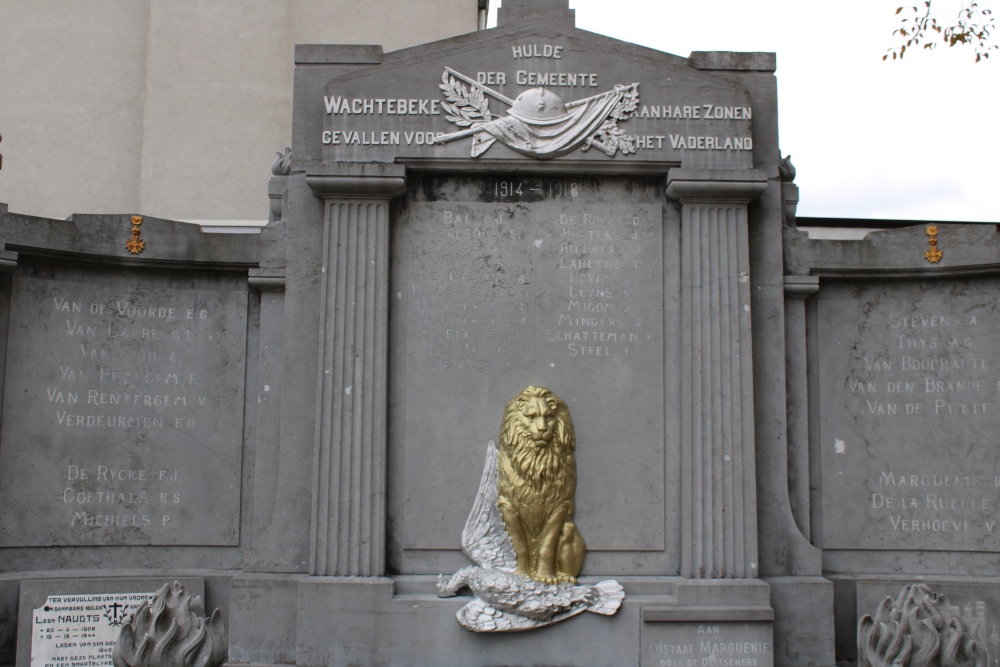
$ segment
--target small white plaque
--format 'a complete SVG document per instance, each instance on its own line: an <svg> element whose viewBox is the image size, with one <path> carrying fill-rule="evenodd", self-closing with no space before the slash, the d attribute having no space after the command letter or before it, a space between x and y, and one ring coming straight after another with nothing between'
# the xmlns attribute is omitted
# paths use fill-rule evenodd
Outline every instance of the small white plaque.
<svg viewBox="0 0 1000 667"><path fill-rule="evenodd" d="M84 594L52 595L47 597L44 605L34 610L32 616L31 645L31 667L112 667L111 655L122 627L143 601L152 600L154 592L144 593Z"/></svg>

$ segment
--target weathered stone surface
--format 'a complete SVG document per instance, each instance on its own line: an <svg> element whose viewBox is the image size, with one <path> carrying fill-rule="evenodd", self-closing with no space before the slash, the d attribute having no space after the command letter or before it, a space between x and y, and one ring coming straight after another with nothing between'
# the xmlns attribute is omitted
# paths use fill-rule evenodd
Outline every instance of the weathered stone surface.
<svg viewBox="0 0 1000 667"><path fill-rule="evenodd" d="M686 59L575 30L566 0L522 0L507 6L499 29L393 53L366 46L298 47L291 166L269 189L273 222L256 244L196 238L172 223L150 225L146 256L126 255L122 216L81 217L70 223L16 219L1 262L21 281L60 280L81 290L92 284L52 270L52 257L87 255L90 262L114 264L100 288L109 294L134 281L181 296L203 292L241 295L246 321L225 349L249 344L244 366L249 398L232 397L222 410L241 435L185 455L228 505L203 511L174 533L109 535L72 543L52 532L5 551L18 569L105 568L117 574L206 568L222 590L232 581L232 659L240 664L469 664L661 665L648 645L682 646L704 626L729 643L758 644L741 654L699 653L696 667L832 665L831 587L821 568L850 558L855 572L899 551L815 549L830 513L820 509L819 454L808 451L818 406L815 315L812 299L797 301L786 329L783 271L805 275L826 258L846 272L857 258L883 260L874 244L861 256L830 247L782 266L782 206L773 55L699 52ZM545 384L568 400L578 432L576 521L588 545L580 585L615 577L628 595L611 619L587 615L523 637L485 637L462 631L452 616L470 600L434 597L435 575L465 566L458 535L475 493L487 441L498 434L499 406L526 384ZM438 135L474 129L443 112L450 95L504 119L522 94L542 112L612 90L639 84L635 110L546 155L475 134L438 143ZM26 388L39 380L11 355L6 387L10 412L28 408ZM55 471L45 515L61 509L61 468L37 454L6 467L2 443L0 467ZM954 553L927 551L899 561L926 574ZM12 330L9 348L61 349L45 337ZM113 443L113 453L156 458L166 454L133 441ZM4 434L33 434L35 425L5 414ZM618 130L629 135L634 153L617 146L600 145ZM996 572L985 550L978 554L976 574ZM459 73L491 89L482 99ZM45 271L33 267L32 251L49 258ZM786 357L785 331L797 348ZM203 280L225 270L226 280Z"/></svg>
<svg viewBox="0 0 1000 667"><path fill-rule="evenodd" d="M455 621L454 615L470 598L437 598L431 593L436 577L398 576L391 578L309 578L300 581L298 617L299 645L297 664L370 664L379 660L386 664L421 664L453 667L506 664L513 665L548 664L596 667L611 665L640 665L645 646L639 642L642 625L669 625L673 623L645 622L647 608L678 608L688 614L705 614L697 608L710 608L730 619L762 619L761 612L769 613L767 585L755 580L694 581L681 578L637 577L622 582L626 589L626 602L613 618L585 613L574 619L536 632L488 634L466 632ZM379 644L378 637L393 637L397 640ZM596 584L597 578L587 578L583 583ZM335 638L330 636L330 627L338 628ZM746 609L753 609L756 615L751 618Z"/></svg>
<svg viewBox="0 0 1000 667"><path fill-rule="evenodd" d="M770 577L762 579L769 585L770 604L774 611L773 631L774 641L774 665L807 665L824 663L835 655L833 610L834 606L834 585L823 577L801 577Z"/></svg>
<svg viewBox="0 0 1000 667"><path fill-rule="evenodd" d="M577 429L577 518L591 551L640 551L664 549L664 359L664 294L663 237L658 185L639 179L511 178L414 178L407 206L394 230L391 345L395 387L400 391L392 415L391 454L406 501L393 507L402 532L396 545L423 572L418 550L458 549L460 532L475 493L487 441L496 438L500 407L525 384L545 384L566 398ZM633 519L641 514L645 518L640 529ZM676 311L667 315L676 326Z"/></svg>
<svg viewBox="0 0 1000 667"><path fill-rule="evenodd" d="M1000 547L1000 536L994 442L1000 422L1000 376L997 372L1000 344L996 278L937 281L845 282L822 287L817 296L820 410L823 495L823 546L830 549L899 549L993 551Z"/></svg>
<svg viewBox="0 0 1000 667"><path fill-rule="evenodd" d="M865 228L829 228L829 221L797 219L806 229L784 228L785 289L806 299L803 306L790 305L786 325L790 342L789 369L808 396L790 395L788 407L796 459L790 462L799 476L807 460L811 472L808 496L796 480L796 519L822 552L824 574L834 583L836 653L839 661L857 660L857 623L864 614L874 614L883 598L897 597L903 584L925 583L959 607L963 616L996 616L988 610L997 575L995 434L998 390L995 365L997 324L997 227L993 225L885 222L885 229L874 229L881 221L866 221ZM809 451L803 451L804 422L808 422ZM990 619L980 642L988 641L995 621Z"/></svg>
<svg viewBox="0 0 1000 667"><path fill-rule="evenodd" d="M16 277L12 280L12 325L9 331L0 463L0 545L9 546L144 544L236 545L239 540L239 500L247 307L247 293L175 288L149 283L131 286L127 280L56 280Z"/></svg>
<svg viewBox="0 0 1000 667"><path fill-rule="evenodd" d="M329 81L321 94L308 101L313 122L323 124L308 141L322 144L322 161L469 160L484 164L527 156L544 159L560 158L605 165L613 161L626 170L650 162L682 164L686 167L747 168L753 166L752 106L746 89L728 78L689 67L687 60L634 47L622 51L622 44L572 29L572 13L557 13L560 21L540 20L542 10L509 7L511 21L494 32L454 38L446 51L431 45L376 56L352 53L350 58L330 55L326 59L367 63ZM773 54L701 54L706 69L774 70ZM591 121L572 119L577 110L586 119L591 109L586 100L618 92L637 83L638 99L634 107L608 108ZM584 134L564 148L552 152L542 146L557 128L562 139L578 130ZM612 131L597 135L604 119L616 122ZM301 58L320 58L315 48L302 52ZM549 123L532 130L535 116ZM534 100L540 88L546 89L540 100Z"/></svg>

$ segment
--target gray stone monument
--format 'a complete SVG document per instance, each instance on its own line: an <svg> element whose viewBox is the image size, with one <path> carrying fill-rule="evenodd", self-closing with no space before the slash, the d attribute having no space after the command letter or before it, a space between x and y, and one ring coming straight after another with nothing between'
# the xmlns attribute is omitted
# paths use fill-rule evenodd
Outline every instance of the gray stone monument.
<svg viewBox="0 0 1000 667"><path fill-rule="evenodd" d="M567 0L506 0L496 29L389 53L376 46L301 45L296 49L292 146L271 167L269 222L259 234L210 234L190 225L132 215L78 215L60 222L0 211L0 407L0 662L97 667L108 641L59 635L96 633L89 616L108 617L179 578L225 626L232 665L630 665L648 667L825 667L858 661L858 623L904 587L922 584L948 597L950 614L975 631L991 667L1000 664L996 428L999 245L993 225L884 223L876 230L796 216L795 170L778 145L774 53L696 52L681 58L576 29ZM525 387L552 391L513 401Z"/></svg>
<svg viewBox="0 0 1000 667"><path fill-rule="evenodd" d="M845 660L857 660L857 627L864 614L873 614L883 598L897 596L904 585L920 582L947 596L966 622L979 624L979 645L987 649L991 666L1000 658L1000 642L994 638L997 617L997 464L993 444L997 426L998 390L994 353L998 309L995 266L998 250L995 226L951 223L890 224L883 230L847 230L834 235L820 227L807 229L785 228L784 241L787 293L801 295L786 302L789 359L788 376L801 389L789 393L789 423L796 423L804 445L788 467L795 472L799 524L823 550L824 568L835 586L837 654Z"/></svg>
<svg viewBox="0 0 1000 667"><path fill-rule="evenodd" d="M272 516L311 516L310 534L271 525L251 549L261 564L308 560L309 576L288 582L241 580L241 610L260 629L295 615L295 661L306 664L661 664L659 660L755 661L759 664L832 664L833 586L822 576L820 552L794 523L786 490L784 340L771 326L783 318L781 210L773 54L698 53L678 58L577 30L565 2L509 2L502 9L497 30L388 54L371 47L300 46L297 51L295 129L287 194L285 318L295 329L283 349L285 369L318 370L284 375L279 459L304 461L298 494L279 489ZM613 576L624 587L625 599L615 617L586 614L543 630L500 635L466 633L453 617L471 598L434 598L436 578L468 566L461 535L480 483L485 442L496 438L501 405L525 385L549 386L568 403L576 428L576 522L588 545L579 580L589 585ZM266 638L233 628L234 655L238 661L261 662ZM282 610L252 592L263 585L285 590Z"/></svg>

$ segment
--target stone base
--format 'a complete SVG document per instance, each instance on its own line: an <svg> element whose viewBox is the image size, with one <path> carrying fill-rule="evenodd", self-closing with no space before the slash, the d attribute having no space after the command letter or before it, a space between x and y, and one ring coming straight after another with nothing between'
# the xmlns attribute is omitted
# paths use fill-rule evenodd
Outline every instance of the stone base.
<svg viewBox="0 0 1000 667"><path fill-rule="evenodd" d="M273 665L295 664L296 650L296 615L299 582L309 578L304 575L247 575L234 578L231 583L231 616L227 621L230 639L229 664L254 665L262 663Z"/></svg>
<svg viewBox="0 0 1000 667"><path fill-rule="evenodd" d="M454 615L471 597L437 598L435 586L437 576L415 575L390 578L316 577L302 575L243 574L217 580L228 582L226 625L230 636L229 664L242 666L411 665L459 666L520 665L675 667L828 667L833 664L833 583L820 577L788 577L764 579L693 580L676 577L620 577L627 596L620 610L611 618L587 612L558 624L528 632L483 634L467 632L458 625ZM88 584L109 590L116 587L116 580L103 579ZM730 652L705 661L716 649L715 642ZM29 652L19 649L17 658L27 660ZM851 595L852 610L862 592ZM596 583L597 578L587 578L583 583Z"/></svg>
<svg viewBox="0 0 1000 667"><path fill-rule="evenodd" d="M604 667L608 665L660 665L665 654L650 655L642 640L651 637L663 643L689 643L686 638L674 639L673 631L697 635L700 624L721 629L703 639L713 641L742 640L749 623L752 637L762 637L772 647L768 584L755 580L687 580L679 578L621 578L627 596L620 611L612 617L586 613L558 624L530 632L485 634L471 633L459 627L454 615L470 597L438 598L435 591L436 576L408 576L377 578L269 576L237 578L232 584L231 664L364 665L427 665L465 667L476 665L564 665ZM770 667L769 654L757 667Z"/></svg>
<svg viewBox="0 0 1000 667"><path fill-rule="evenodd" d="M830 667L835 664L834 637L834 584L823 577L804 577L771 577L762 579L770 586L771 601L774 609L775 665L783 667Z"/></svg>

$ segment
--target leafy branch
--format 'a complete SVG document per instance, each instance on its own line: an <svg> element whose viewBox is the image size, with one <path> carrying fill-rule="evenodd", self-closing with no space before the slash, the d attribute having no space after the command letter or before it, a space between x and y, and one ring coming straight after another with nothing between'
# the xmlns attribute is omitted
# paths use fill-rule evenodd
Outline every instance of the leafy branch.
<svg viewBox="0 0 1000 667"><path fill-rule="evenodd" d="M961 0L961 8L953 24L942 24L932 13L932 0L924 0L921 6L910 6L913 17L905 16L901 19L902 26L893 31L893 36L899 35L906 42L890 50L883 56L883 60L903 58L907 49L921 46L925 49L933 50L937 45L935 33L950 47L961 45L974 45L976 63L989 58L990 52L999 48L997 44L991 42L991 34L995 27L995 21L991 9L980 7L978 0ZM900 15L908 7L898 7L895 13Z"/></svg>
<svg viewBox="0 0 1000 667"><path fill-rule="evenodd" d="M638 87L638 83L634 83L629 86L617 85L615 87L616 92L624 92L623 97L615 106L611 112L610 117L617 120L626 120L634 115L639 101Z"/></svg>
<svg viewBox="0 0 1000 667"><path fill-rule="evenodd" d="M619 149L623 154L632 154L636 152L635 145L635 137L621 130L617 124L619 120L625 121L634 115L639 101L638 84L634 83L629 86L615 85L615 93L622 93L622 97L612 109L608 117L594 135L587 140L581 150L585 152L594 146L604 151L609 157L613 157Z"/></svg>
<svg viewBox="0 0 1000 667"><path fill-rule="evenodd" d="M488 101L481 88L474 86L470 90L453 76L450 76L446 70L442 76L442 83L438 86L444 93L447 100L441 104L447 114L446 119L461 127L469 127L475 124L477 125L491 121L492 115L488 108Z"/></svg>

